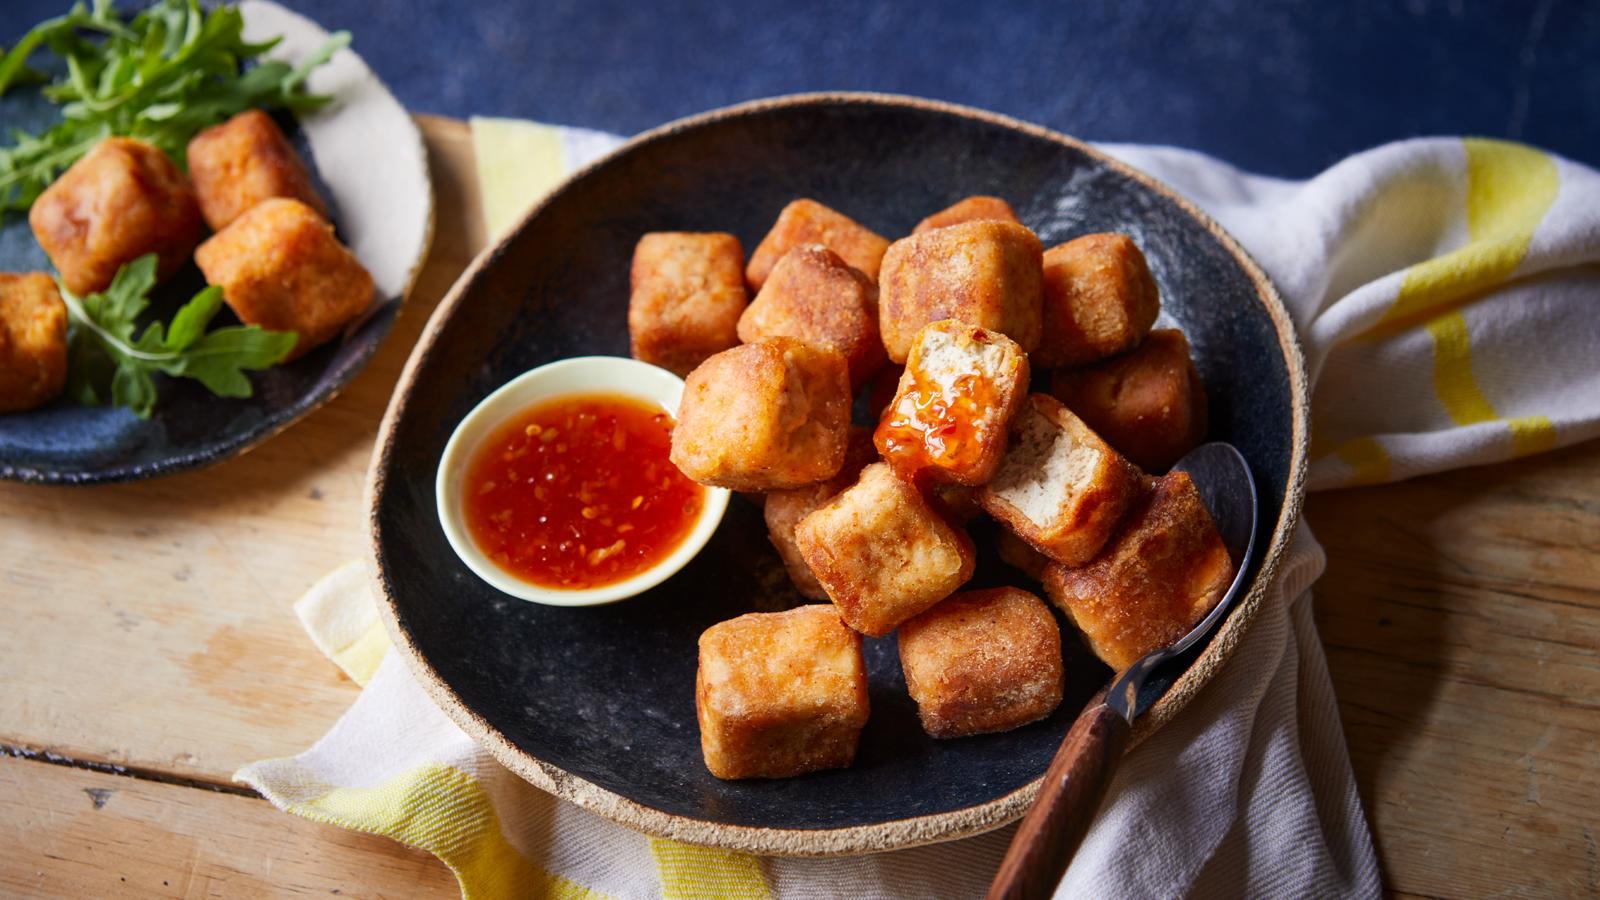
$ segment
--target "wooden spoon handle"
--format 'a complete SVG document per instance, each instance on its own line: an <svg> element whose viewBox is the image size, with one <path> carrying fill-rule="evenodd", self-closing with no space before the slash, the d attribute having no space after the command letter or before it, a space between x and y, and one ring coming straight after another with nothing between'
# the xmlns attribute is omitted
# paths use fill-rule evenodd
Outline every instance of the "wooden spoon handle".
<svg viewBox="0 0 1600 900"><path fill-rule="evenodd" d="M1028 900L1051 897L1091 823L1124 751L1131 728L1127 720L1097 697L1075 722L1048 768L1038 795L1020 825L987 894L988 900Z"/></svg>

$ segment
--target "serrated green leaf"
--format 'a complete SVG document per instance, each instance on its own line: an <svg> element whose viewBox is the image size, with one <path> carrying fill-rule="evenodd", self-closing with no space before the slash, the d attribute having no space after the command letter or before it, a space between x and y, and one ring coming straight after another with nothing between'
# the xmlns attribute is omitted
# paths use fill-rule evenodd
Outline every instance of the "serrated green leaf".
<svg viewBox="0 0 1600 900"><path fill-rule="evenodd" d="M127 407L141 418L148 418L153 410L158 395L155 384L148 369L143 367L124 363L118 366L112 378L111 390L112 404Z"/></svg>
<svg viewBox="0 0 1600 900"><path fill-rule="evenodd" d="M222 289L216 286L210 286L197 294L175 314L165 340L166 349L176 352L185 351L201 338L209 324L223 304Z"/></svg>

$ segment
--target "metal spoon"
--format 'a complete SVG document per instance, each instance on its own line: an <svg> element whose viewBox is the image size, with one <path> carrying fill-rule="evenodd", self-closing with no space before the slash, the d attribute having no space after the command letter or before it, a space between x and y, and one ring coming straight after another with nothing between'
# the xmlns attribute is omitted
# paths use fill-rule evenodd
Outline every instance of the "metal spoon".
<svg viewBox="0 0 1600 900"><path fill-rule="evenodd" d="M1151 652L1114 677L1105 691L1091 700L1067 734L1044 777L1040 791L1018 829L986 896L991 900L1051 897L1090 825L1123 754L1134 718L1143 711L1137 702L1146 678L1164 663L1180 655L1208 635L1225 616L1242 591L1251 568L1258 511L1256 488L1247 463L1237 449L1225 442L1203 444L1182 458L1173 469L1189 472L1238 570L1222 600L1189 633L1168 648Z"/></svg>

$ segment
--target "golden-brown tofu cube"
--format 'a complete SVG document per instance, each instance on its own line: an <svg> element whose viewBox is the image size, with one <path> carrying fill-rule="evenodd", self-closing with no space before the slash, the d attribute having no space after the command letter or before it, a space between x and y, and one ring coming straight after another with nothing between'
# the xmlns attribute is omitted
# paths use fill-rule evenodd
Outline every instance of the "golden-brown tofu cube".
<svg viewBox="0 0 1600 900"><path fill-rule="evenodd" d="M43 405L58 396L64 387L67 367L67 314L55 282L46 273L34 272L23 274L0 273L0 413L22 411Z"/></svg>
<svg viewBox="0 0 1600 900"><path fill-rule="evenodd" d="M965 531L942 518L914 486L898 477L885 463L868 465L855 483L799 523L794 534L802 556L849 626L867 635L881 636L949 595L971 578L976 563L973 545Z"/></svg>
<svg viewBox="0 0 1600 900"><path fill-rule="evenodd" d="M860 732L869 718L869 699L860 636L842 624L836 609L827 604L798 607L784 612L747 614L712 626L699 639L696 705L704 762L713 775L721 779L782 778L824 769L847 767L853 760Z"/></svg>
<svg viewBox="0 0 1600 900"><path fill-rule="evenodd" d="M190 141L185 151L189 172L205 222L217 232L262 200L278 197L300 200L326 219L328 210L314 188L306 165L271 116L257 108L239 113L227 121L203 130Z"/></svg>
<svg viewBox="0 0 1600 900"><path fill-rule="evenodd" d="M1012 587L958 593L901 625L898 637L900 660L909 692L916 702L924 730L934 738L951 738L1010 730L1048 716L1061 702L1064 678L1059 627L1045 603L1034 594Z"/></svg>
<svg viewBox="0 0 1600 900"><path fill-rule="evenodd" d="M740 345L712 356L688 375L672 437L671 461L689 478L703 484L747 491L790 489L833 477L843 465L848 435L851 400L844 357L836 351L790 338L773 338L757 343Z"/></svg>
<svg viewBox="0 0 1600 900"><path fill-rule="evenodd" d="M1052 376L1052 393L1110 444L1146 471L1163 472L1203 441L1207 430L1208 406L1204 387L1183 333L1175 329L1156 329L1134 350L1087 367L1057 369Z"/></svg>
<svg viewBox="0 0 1600 900"><path fill-rule="evenodd" d="M1143 492L1142 474L1052 396L1033 393L1013 421L1009 448L993 479L977 492L980 505L1007 528L1053 560L1072 566L1085 564L1100 551L1126 512Z"/></svg>
<svg viewBox="0 0 1600 900"><path fill-rule="evenodd" d="M1045 585L1048 595L1076 624L1097 656L1119 672L1150 652L1171 645L1193 628L1221 599L1233 578L1236 567L1188 473L1174 472L1155 480L1153 488L1131 511L1117 533L1096 559L1080 569L1053 564L1046 572Z"/></svg>
<svg viewBox="0 0 1600 900"><path fill-rule="evenodd" d="M1159 312L1159 291L1142 252L1128 235L1117 233L1088 234L1044 252L1043 335L1033 360L1040 367L1086 364L1132 348L1146 336Z"/></svg>
<svg viewBox="0 0 1600 900"><path fill-rule="evenodd" d="M374 293L374 280L355 256L335 236L333 227L310 207L297 200L276 197L257 204L196 249L195 259L209 284L221 286L226 301L241 321L275 331L293 331L300 337L287 359L297 358L336 336L343 327L366 309Z"/></svg>
<svg viewBox="0 0 1600 900"><path fill-rule="evenodd" d="M913 230L913 234L972 221L1006 221L1020 224L1020 220L1011 206L1004 199L992 196L976 195L964 199L943 210L927 217L917 224Z"/></svg>
<svg viewBox="0 0 1600 900"><path fill-rule="evenodd" d="M114 137L101 141L44 190L31 207L29 219L34 235L53 263L68 291L81 295L105 289L122 266L147 253L158 254L157 278L167 279L187 262L201 235L201 217L193 189L181 171L157 147L132 138Z"/></svg>
<svg viewBox="0 0 1600 900"><path fill-rule="evenodd" d="M896 241L885 254L880 281L880 331L890 361L904 363L919 332L931 323L949 318L1006 335L1030 353L1040 342L1041 324L1042 246L1032 231L1017 223L996 221L975 221L927 231Z"/></svg>
<svg viewBox="0 0 1600 900"><path fill-rule="evenodd" d="M836 253L848 264L876 282L883 257L889 241L839 212L810 199L797 199L784 207L774 225L752 254L746 272L746 277L752 290L759 291L781 258L795 247L808 244L821 244Z"/></svg>
<svg viewBox="0 0 1600 900"><path fill-rule="evenodd" d="M633 357L685 376L711 355L738 344L737 324L748 303L743 276L743 249L735 235L723 233L658 232L644 235L637 244L632 263L628 320Z"/></svg>
<svg viewBox="0 0 1600 900"><path fill-rule="evenodd" d="M738 320L738 338L751 343L773 336L786 336L834 348L846 358L852 392L858 391L886 362L877 322L877 289L871 280L823 245L813 244L794 248L778 262L755 299Z"/></svg>
<svg viewBox="0 0 1600 900"><path fill-rule="evenodd" d="M827 503L841 491L853 484L863 468L877 459L877 452L872 440L871 428L851 426L844 465L834 477L811 485L759 495L764 498L763 509L770 540L779 554L797 591L809 599L825 601L830 598L810 570L799 550L795 537L795 526L809 514Z"/></svg>
<svg viewBox="0 0 1600 900"><path fill-rule="evenodd" d="M943 320L924 327L913 346L895 398L881 418L874 437L880 453L902 477L976 486L989 481L1005 452L1008 425L1027 393L1030 375L1028 357L1017 343L1003 334L954 320Z"/></svg>
<svg viewBox="0 0 1600 900"><path fill-rule="evenodd" d="M1034 581L1042 581L1047 569L1054 561L1008 530L1001 528L996 537L997 554L1003 562L1021 571Z"/></svg>

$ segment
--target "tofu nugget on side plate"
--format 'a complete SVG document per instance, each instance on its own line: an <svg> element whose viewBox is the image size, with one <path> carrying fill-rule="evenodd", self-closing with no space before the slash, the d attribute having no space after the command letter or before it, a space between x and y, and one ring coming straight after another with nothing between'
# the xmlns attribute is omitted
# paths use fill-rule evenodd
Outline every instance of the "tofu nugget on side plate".
<svg viewBox="0 0 1600 900"><path fill-rule="evenodd" d="M1148 653L1170 645L1187 633L1219 602L1235 575L1235 565L1189 474L1175 471L1157 479L1151 491L1129 514L1125 522L1096 559L1080 569L1055 564L1046 571L1045 590L1082 631L1093 652L1119 672Z"/></svg>
<svg viewBox="0 0 1600 900"><path fill-rule="evenodd" d="M924 730L935 738L949 738L1010 730L1050 715L1060 703L1063 690L1063 667L1059 626L1043 601L1029 592L1012 587L958 593L901 625L898 635L900 658L909 692L916 702Z"/></svg>
<svg viewBox="0 0 1600 900"><path fill-rule="evenodd" d="M848 434L851 399L845 358L836 351L789 338L773 338L758 343L742 345L712 356L688 375L672 437L671 461L689 478L700 483L746 491L776 490L797 487L833 477L843 465Z"/></svg>
<svg viewBox="0 0 1600 900"><path fill-rule="evenodd" d="M684 376L709 357L740 342L736 328L747 303L743 272L743 247L734 235L722 233L657 232L644 235L636 245L630 273L631 288L628 319L632 357Z"/></svg>
<svg viewBox="0 0 1600 900"><path fill-rule="evenodd" d="M64 388L67 366L67 313L55 282L46 273L34 272L23 274L0 273L0 413L15 412L37 407L55 398Z"/></svg>
<svg viewBox="0 0 1600 900"><path fill-rule="evenodd" d="M808 244L821 244L836 253L848 264L876 282L885 252L889 246L888 240L844 215L816 201L802 198L791 202L783 209L774 225L752 254L746 270L746 277L752 290L759 291L780 259L795 247Z"/></svg>
<svg viewBox="0 0 1600 900"><path fill-rule="evenodd" d="M269 114L252 108L197 134L185 149L188 167L205 221L214 230L220 230L258 203L278 196L300 200L326 219L327 208L313 187L308 168Z"/></svg>
<svg viewBox="0 0 1600 900"><path fill-rule="evenodd" d="M932 508L916 487L896 476L885 463L868 465L855 484L801 521L794 532L802 556L849 626L872 637L886 635L901 623L948 596L972 577L975 565L974 546L964 530L949 523Z"/></svg>
<svg viewBox="0 0 1600 900"><path fill-rule="evenodd" d="M836 609L830 605L812 605L776 613L751 613L711 626L699 638L699 661L696 684L696 705L704 762L713 775L721 779L782 778L818 770L850 766L870 710L860 636L842 624Z"/></svg>
<svg viewBox="0 0 1600 900"><path fill-rule="evenodd" d="M758 295L738 320L738 338L751 343L773 336L787 336L836 349L847 358L852 393L859 391L884 363L886 359L878 331L877 310L877 289L871 280L823 245L811 244L793 248L777 263Z"/></svg>

